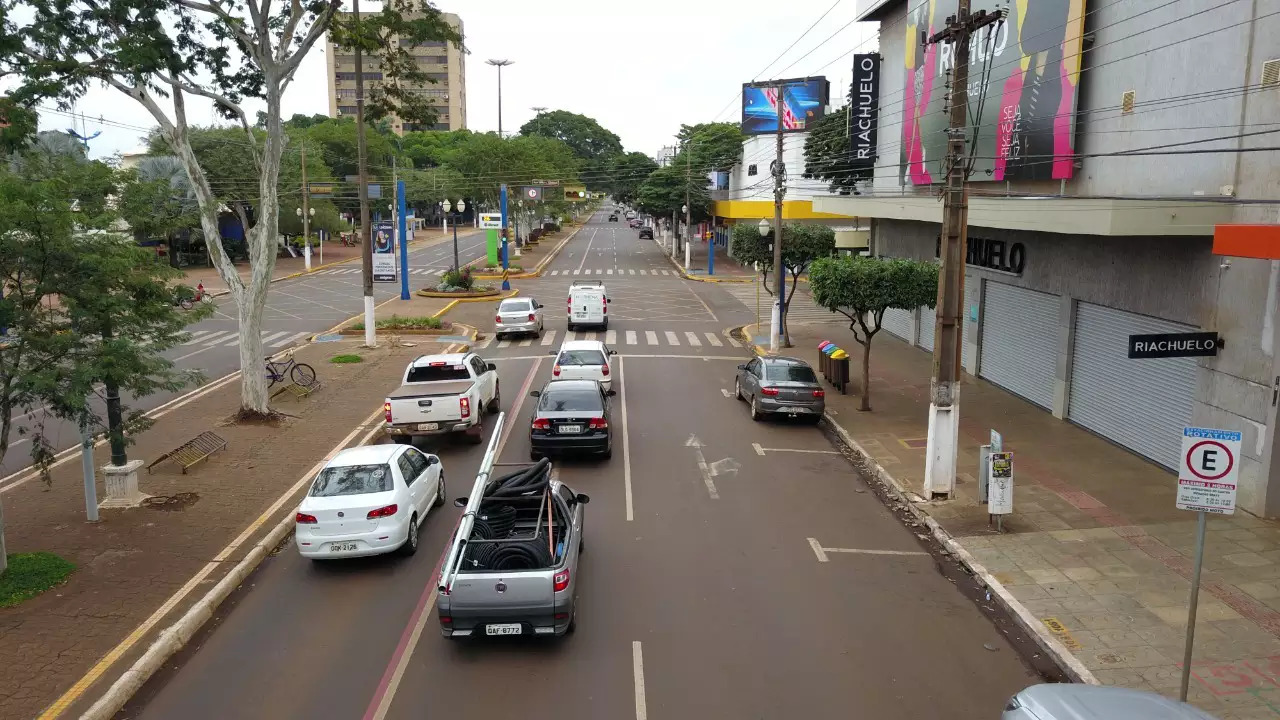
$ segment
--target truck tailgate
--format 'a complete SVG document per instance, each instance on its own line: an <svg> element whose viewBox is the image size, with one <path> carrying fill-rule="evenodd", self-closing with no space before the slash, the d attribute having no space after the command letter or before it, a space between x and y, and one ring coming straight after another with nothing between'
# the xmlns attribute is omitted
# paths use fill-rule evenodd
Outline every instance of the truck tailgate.
<svg viewBox="0 0 1280 720"><path fill-rule="evenodd" d="M548 626L554 624L555 598L553 586L553 569L530 571L514 571L507 573L461 573L456 577L448 597L448 606L453 619L453 627L457 630L474 629L477 635L485 634L485 625L521 623L524 633L532 633L531 625Z"/></svg>
<svg viewBox="0 0 1280 720"><path fill-rule="evenodd" d="M473 384L471 381L440 383L440 388L434 385L421 387L406 386L399 389L388 396L393 424L450 422L462 420L459 398L469 392Z"/></svg>

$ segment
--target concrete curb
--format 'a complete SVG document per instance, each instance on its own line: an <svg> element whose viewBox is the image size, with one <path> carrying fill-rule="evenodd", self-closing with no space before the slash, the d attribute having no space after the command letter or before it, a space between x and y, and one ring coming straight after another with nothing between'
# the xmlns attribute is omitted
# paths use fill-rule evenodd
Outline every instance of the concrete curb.
<svg viewBox="0 0 1280 720"><path fill-rule="evenodd" d="M917 520L928 527L937 541L977 577L990 591L993 598L1058 666L1074 682L1096 685L1101 684L1087 667L1053 636L1035 616L1000 582L935 520L928 513L917 506L906 489L890 474L844 429L829 411L823 414L827 423L841 438L844 443L872 470L877 480L891 491ZM746 330L757 326L751 325L738 328L757 355L767 355L767 351L752 342L752 334Z"/></svg>
<svg viewBox="0 0 1280 720"><path fill-rule="evenodd" d="M725 283L746 284L755 282L755 278L721 278L704 276L688 273L687 270L680 265L675 258L667 254L664 247L663 255L673 266L684 279L708 283ZM660 242L660 247L663 247Z"/></svg>
<svg viewBox="0 0 1280 720"><path fill-rule="evenodd" d="M162 631L145 653L112 684L105 694L100 697L83 716L81 720L108 720L116 715L136 692L163 666L165 662L184 647L213 615L216 610L226 599L269 555L288 536L293 524L292 513L287 513L274 528L248 552L244 558L220 581L191 607L178 621Z"/></svg>

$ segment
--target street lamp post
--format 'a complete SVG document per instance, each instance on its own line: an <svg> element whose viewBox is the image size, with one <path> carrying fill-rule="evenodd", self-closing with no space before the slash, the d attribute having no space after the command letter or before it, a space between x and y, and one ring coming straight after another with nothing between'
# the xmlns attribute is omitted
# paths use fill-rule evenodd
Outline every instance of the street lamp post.
<svg viewBox="0 0 1280 720"><path fill-rule="evenodd" d="M688 272L691 260L690 237L690 224L689 205L682 205L681 211L685 218L685 226L683 238L685 254L685 272Z"/></svg>
<svg viewBox="0 0 1280 720"><path fill-rule="evenodd" d="M757 322L760 323L761 283L761 278L758 272L756 274L756 314ZM768 237L772 229L770 224L767 219L762 218L758 225L758 229L759 233L762 238Z"/></svg>
<svg viewBox="0 0 1280 720"><path fill-rule="evenodd" d="M457 225L458 219L465 211L466 206L463 199L459 199L456 205L457 213L454 217L453 230L453 243L454 269L459 270L460 266L457 231ZM447 215L452 211L453 205L448 199L444 199L441 204L442 211Z"/></svg>
<svg viewBox="0 0 1280 720"><path fill-rule="evenodd" d="M303 227L305 268L309 273L311 270L311 255L309 241L309 224L310 218L314 216L315 210L312 206L305 209L300 207L296 209L296 215L302 219Z"/></svg>
<svg viewBox="0 0 1280 720"><path fill-rule="evenodd" d="M501 138L503 134L502 125L502 83L501 79L503 67L513 64L514 61L503 59L490 59L485 62L498 68L498 133Z"/></svg>

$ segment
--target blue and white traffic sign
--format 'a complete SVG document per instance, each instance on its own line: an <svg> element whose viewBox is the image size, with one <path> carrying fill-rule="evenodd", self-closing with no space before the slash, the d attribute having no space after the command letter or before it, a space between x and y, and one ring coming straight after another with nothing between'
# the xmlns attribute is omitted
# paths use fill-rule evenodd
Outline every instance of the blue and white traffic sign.
<svg viewBox="0 0 1280 720"><path fill-rule="evenodd" d="M1176 507L1181 509L1229 515L1235 511L1242 436L1241 432L1203 428L1184 427Z"/></svg>

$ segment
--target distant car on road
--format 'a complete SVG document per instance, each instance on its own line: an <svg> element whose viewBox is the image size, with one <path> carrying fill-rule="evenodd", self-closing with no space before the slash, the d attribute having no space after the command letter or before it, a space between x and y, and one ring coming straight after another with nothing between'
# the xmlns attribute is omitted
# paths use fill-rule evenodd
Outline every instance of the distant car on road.
<svg viewBox="0 0 1280 720"><path fill-rule="evenodd" d="M314 560L361 557L399 551L407 556L417 553L420 522L434 508L443 504L445 492L444 471L439 458L409 446L382 444L345 449L329 461L316 477L295 514L296 544L301 555Z"/></svg>
<svg viewBox="0 0 1280 720"><path fill-rule="evenodd" d="M612 358L616 355L616 351L610 349L602 342L594 340L571 340L563 343L559 351L552 352L556 357L552 373L555 379L574 379L593 380L599 382L607 392L612 388Z"/></svg>
<svg viewBox="0 0 1280 720"><path fill-rule="evenodd" d="M611 214L608 218L609 223L610 222L618 222L619 218L617 214Z"/></svg>
<svg viewBox="0 0 1280 720"><path fill-rule="evenodd" d="M544 326L543 306L531 297L508 298L501 302L495 317L495 337L500 337L504 334L518 334L531 333L540 337Z"/></svg>
<svg viewBox="0 0 1280 720"><path fill-rule="evenodd" d="M639 239L654 239L653 228L648 226L640 227L638 235Z"/></svg>
<svg viewBox="0 0 1280 720"><path fill-rule="evenodd" d="M1078 684L1054 684L1046 683L1031 686L1014 695L1009 701L1002 715L1002 720L1115 720L1121 718L1128 720L1215 720L1211 716L1190 705L1150 692L1118 687L1106 687Z"/></svg>
<svg viewBox="0 0 1280 720"><path fill-rule="evenodd" d="M629 226L632 228L636 228L640 227L642 223L639 219L634 218L629 221Z"/></svg>
<svg viewBox="0 0 1280 720"><path fill-rule="evenodd" d="M530 425L530 460L539 460L543 455L576 452L595 454L607 459L611 456L612 442L610 399L615 393L593 380L556 379L547 383L541 391L533 391L531 395L539 399Z"/></svg>
<svg viewBox="0 0 1280 720"><path fill-rule="evenodd" d="M792 417L802 417L816 423L822 419L825 408L825 392L811 367L799 358L769 356L756 358L745 364L739 365L735 383L736 397L749 403L752 420L761 421L768 415L786 415Z"/></svg>
<svg viewBox="0 0 1280 720"><path fill-rule="evenodd" d="M603 282L596 280L574 281L570 284L566 307L567 315L567 330L572 331L583 325L597 325L608 328L608 294Z"/></svg>

